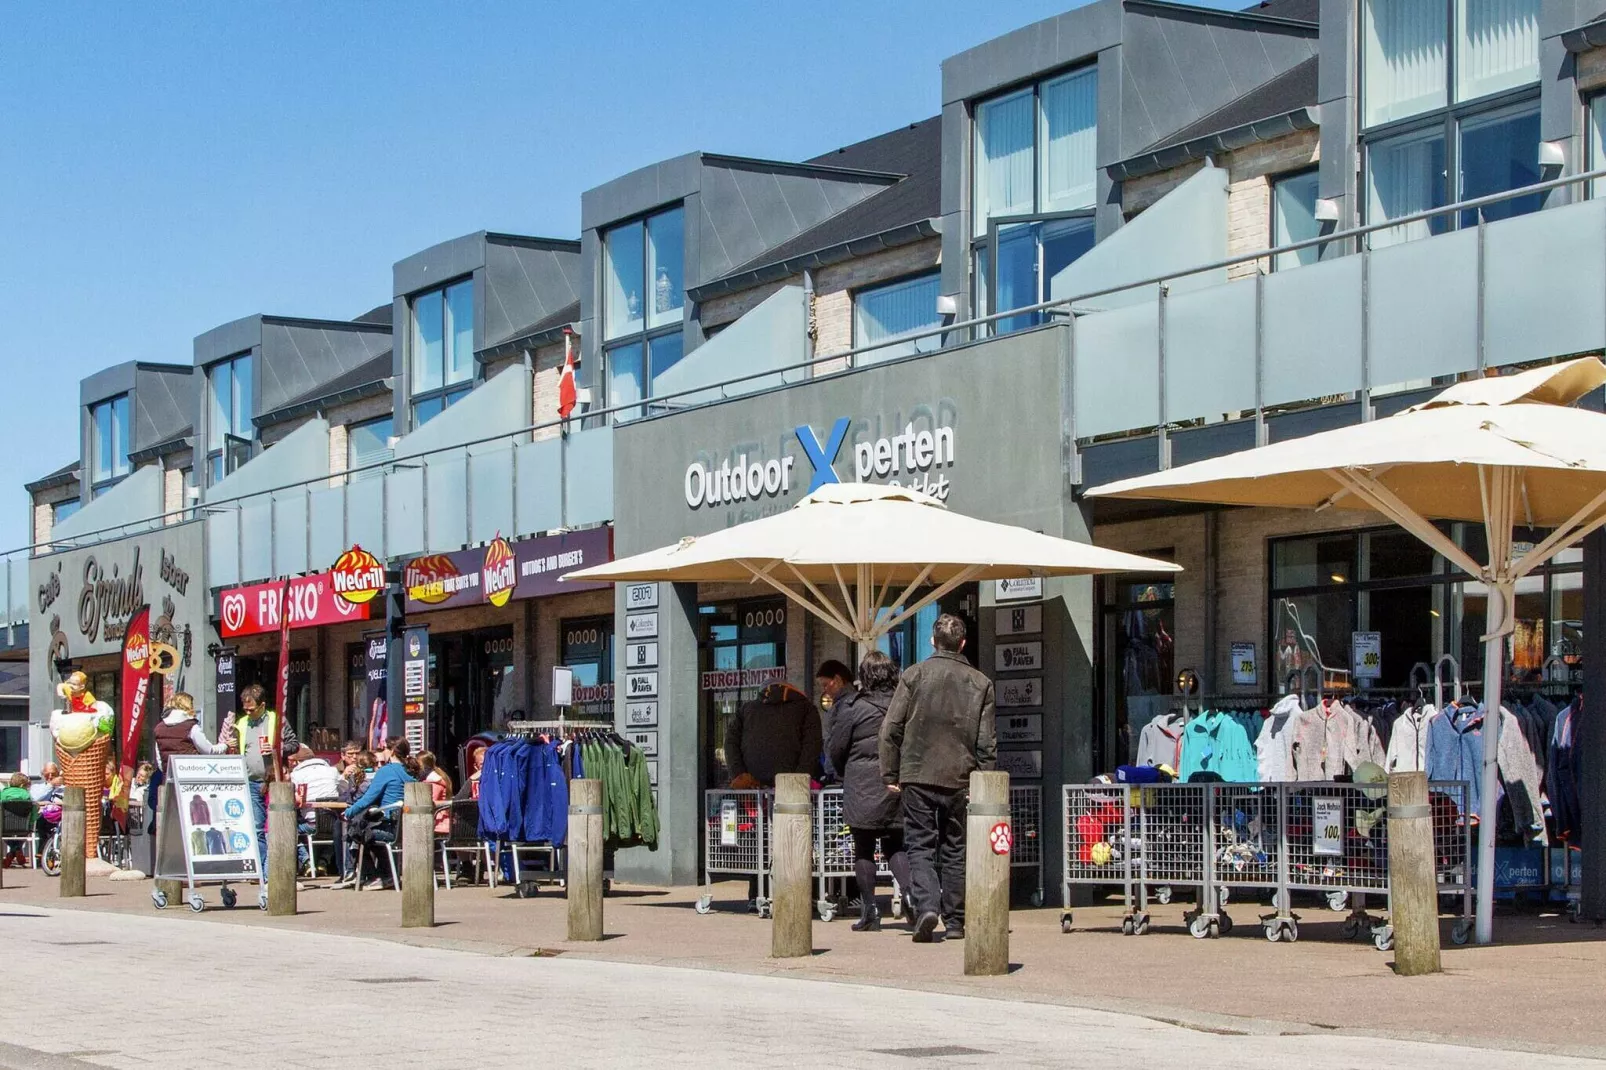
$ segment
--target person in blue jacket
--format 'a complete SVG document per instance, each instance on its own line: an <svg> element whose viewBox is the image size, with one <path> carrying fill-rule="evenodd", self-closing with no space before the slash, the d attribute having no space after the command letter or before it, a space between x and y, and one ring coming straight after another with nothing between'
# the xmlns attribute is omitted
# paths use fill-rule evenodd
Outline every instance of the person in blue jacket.
<svg viewBox="0 0 1606 1070"><path fill-rule="evenodd" d="M367 858L374 858L383 844L395 842L397 824L395 817L403 800L405 785L417 779L417 767L410 753L410 745L405 738L398 737L387 741L385 748L390 760L382 765L369 780L364 791L342 814L347 824L346 840L348 855L345 874L335 888L349 887L362 879L363 874L355 872L356 849L359 843L369 846ZM367 814L375 807L388 811L383 817L371 820ZM376 877L369 887L380 888L384 887L383 878Z"/></svg>

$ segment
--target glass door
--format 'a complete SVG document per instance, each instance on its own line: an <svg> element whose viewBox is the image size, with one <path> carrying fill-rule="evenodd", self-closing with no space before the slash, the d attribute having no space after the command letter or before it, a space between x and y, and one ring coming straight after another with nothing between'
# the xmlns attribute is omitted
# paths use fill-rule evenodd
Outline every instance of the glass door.
<svg viewBox="0 0 1606 1070"><path fill-rule="evenodd" d="M704 786L710 788L728 785L730 779L724 751L727 726L743 705L758 698L764 685L785 677L787 603L782 599L769 599L700 606L699 611L699 654L702 721Z"/></svg>

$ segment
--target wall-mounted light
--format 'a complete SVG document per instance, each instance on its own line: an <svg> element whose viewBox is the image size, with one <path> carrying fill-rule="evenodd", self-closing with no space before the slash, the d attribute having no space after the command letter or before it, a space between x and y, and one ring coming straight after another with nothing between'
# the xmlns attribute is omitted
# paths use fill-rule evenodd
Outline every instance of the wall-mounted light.
<svg viewBox="0 0 1606 1070"><path fill-rule="evenodd" d="M1564 145L1557 141L1543 141L1539 143L1538 156L1538 163L1542 171L1549 169L1557 172L1565 166L1566 156Z"/></svg>
<svg viewBox="0 0 1606 1070"><path fill-rule="evenodd" d="M1336 584L1341 584L1347 582L1347 577L1341 573L1335 572L1330 574L1330 580Z"/></svg>
<svg viewBox="0 0 1606 1070"><path fill-rule="evenodd" d="M957 296L949 294L938 294L936 310L939 315L958 315L958 309Z"/></svg>
<svg viewBox="0 0 1606 1070"><path fill-rule="evenodd" d="M1338 203L1335 199L1327 198L1318 198L1314 203L1313 217L1317 222L1330 223L1338 223L1340 216Z"/></svg>
<svg viewBox="0 0 1606 1070"><path fill-rule="evenodd" d="M185 487L185 497L191 501L199 501L201 497L201 489L197 486Z"/></svg>
<svg viewBox="0 0 1606 1070"><path fill-rule="evenodd" d="M387 438L386 443L387 450L394 450L400 441L400 436L391 435Z"/></svg>

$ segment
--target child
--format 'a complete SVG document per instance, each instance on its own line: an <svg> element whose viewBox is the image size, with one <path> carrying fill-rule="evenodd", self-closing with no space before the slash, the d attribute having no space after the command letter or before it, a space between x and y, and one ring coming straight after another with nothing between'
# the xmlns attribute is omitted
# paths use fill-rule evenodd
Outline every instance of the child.
<svg viewBox="0 0 1606 1070"><path fill-rule="evenodd" d="M137 768L134 780L130 787L129 800L131 806L145 807L147 803L149 786L154 772L154 766L149 762L141 762Z"/></svg>

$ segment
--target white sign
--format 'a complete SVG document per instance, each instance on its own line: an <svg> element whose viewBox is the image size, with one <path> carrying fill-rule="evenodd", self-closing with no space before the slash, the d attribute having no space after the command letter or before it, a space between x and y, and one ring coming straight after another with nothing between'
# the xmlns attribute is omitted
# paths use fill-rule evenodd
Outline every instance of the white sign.
<svg viewBox="0 0 1606 1070"><path fill-rule="evenodd" d="M999 708L1034 707L1043 705L1043 690L1042 677L1024 677L999 680L995 682L995 706Z"/></svg>
<svg viewBox="0 0 1606 1070"><path fill-rule="evenodd" d="M1022 642L1020 643L1003 643L995 645L995 669L999 672L1015 672L1041 669L1043 665L1042 650L1043 644L1039 642Z"/></svg>
<svg viewBox="0 0 1606 1070"><path fill-rule="evenodd" d="M649 782L652 787L656 788L658 781L658 764L656 760L648 760L645 762L649 775Z"/></svg>
<svg viewBox="0 0 1606 1070"><path fill-rule="evenodd" d="M658 701L627 702L626 713L626 725L630 728L652 728L658 725Z"/></svg>
<svg viewBox="0 0 1606 1070"><path fill-rule="evenodd" d="M995 581L995 601L1014 601L1038 599L1043 598L1043 580L1039 578L1019 578Z"/></svg>
<svg viewBox="0 0 1606 1070"><path fill-rule="evenodd" d="M1339 797L1316 797L1312 799L1313 821L1313 854L1318 856L1341 857L1343 853L1343 838L1344 830L1343 799Z"/></svg>
<svg viewBox="0 0 1606 1070"><path fill-rule="evenodd" d="M407 718L405 722L404 733L413 754L419 754L427 750L425 735L426 722L424 718Z"/></svg>
<svg viewBox="0 0 1606 1070"><path fill-rule="evenodd" d="M1013 780L1022 779L1042 779L1042 752L1038 750L1000 750L997 754L996 769L1008 773Z"/></svg>
<svg viewBox="0 0 1606 1070"><path fill-rule="evenodd" d="M632 744L640 748L644 756L650 758L656 758L658 751L658 731L631 731L626 734L626 739Z"/></svg>
<svg viewBox="0 0 1606 1070"><path fill-rule="evenodd" d="M657 583L627 584L626 591L626 610L649 609L657 608L659 602L659 592Z"/></svg>
<svg viewBox="0 0 1606 1070"><path fill-rule="evenodd" d="M627 674L625 680L625 693L627 698L635 698L656 696L658 688L658 672L636 672Z"/></svg>
<svg viewBox="0 0 1606 1070"><path fill-rule="evenodd" d="M658 665L658 642L644 642L627 644L626 649L626 667L632 669L654 667Z"/></svg>
<svg viewBox="0 0 1606 1070"><path fill-rule="evenodd" d="M1381 636L1379 632L1352 632L1352 660L1353 674L1356 678L1376 680L1381 677Z"/></svg>
<svg viewBox="0 0 1606 1070"><path fill-rule="evenodd" d="M1040 712L1028 714L1006 714L996 716L996 737L999 744L1041 743L1043 739L1043 716Z"/></svg>
<svg viewBox="0 0 1606 1070"><path fill-rule="evenodd" d="M426 694L427 686L427 662L423 660L405 660L404 665L404 697L411 698L420 698Z"/></svg>
<svg viewBox="0 0 1606 1070"><path fill-rule="evenodd" d="M173 878L258 879L257 831L243 757L231 756L175 756L169 759L169 778L162 788L166 798L164 826L159 832L158 872Z"/></svg>
<svg viewBox="0 0 1606 1070"><path fill-rule="evenodd" d="M573 704L573 670L565 666L555 666L553 670L552 702L554 706L566 707Z"/></svg>
<svg viewBox="0 0 1606 1070"><path fill-rule="evenodd" d="M728 847L734 847L738 845L739 835L739 811L737 799L724 799L721 804L720 824L721 834L721 846Z"/></svg>
<svg viewBox="0 0 1606 1070"><path fill-rule="evenodd" d="M650 613L627 616L626 638L632 640L657 637L658 632L658 613Z"/></svg>
<svg viewBox="0 0 1606 1070"><path fill-rule="evenodd" d="M736 456L734 466L729 458L714 469L697 461L688 466L684 475L684 493L687 504L694 509L702 505L732 504L764 496L775 496L789 493L791 486L791 471L796 458L790 456L767 460L750 460L746 453Z"/></svg>
<svg viewBox="0 0 1606 1070"><path fill-rule="evenodd" d="M1254 685L1258 683L1257 645L1252 642L1236 642L1231 644L1230 653L1232 669L1232 682L1237 685Z"/></svg>
<svg viewBox="0 0 1606 1070"><path fill-rule="evenodd" d="M1038 604L1017 607L999 608L995 610L995 631L998 636L1008 636L1026 634L1036 634L1042 632L1042 606Z"/></svg>

